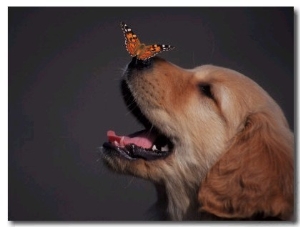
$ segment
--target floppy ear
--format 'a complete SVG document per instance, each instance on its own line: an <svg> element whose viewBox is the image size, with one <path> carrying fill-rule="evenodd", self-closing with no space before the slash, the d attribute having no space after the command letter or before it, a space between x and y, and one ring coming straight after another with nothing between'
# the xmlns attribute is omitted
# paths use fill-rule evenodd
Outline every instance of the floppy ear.
<svg viewBox="0 0 300 227"><path fill-rule="evenodd" d="M224 218L235 218L239 219L250 218L254 219L256 218L276 217L284 220L291 218L293 211L293 180L294 176L293 159L293 136L286 125L283 125L281 119L277 119L280 123L263 113L254 113L247 118L244 129L234 138L229 149L209 171L202 183L198 195L198 199L201 205L200 212L206 212Z"/></svg>

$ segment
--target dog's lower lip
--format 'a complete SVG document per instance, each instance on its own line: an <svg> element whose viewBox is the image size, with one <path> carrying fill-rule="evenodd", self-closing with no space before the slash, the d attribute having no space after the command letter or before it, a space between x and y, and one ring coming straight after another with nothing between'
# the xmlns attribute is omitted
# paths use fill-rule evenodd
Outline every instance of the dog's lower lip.
<svg viewBox="0 0 300 227"><path fill-rule="evenodd" d="M134 145L136 144L131 144L124 147L130 152L131 156L131 157L138 158L142 158L146 160L154 160L160 158L166 157L168 154L168 152L160 151L161 150L145 149L144 148Z"/></svg>
<svg viewBox="0 0 300 227"><path fill-rule="evenodd" d="M103 145L104 150L110 153L108 154L111 154L111 151L114 151L121 155L123 157L130 160L132 159L134 159L130 156L129 151L126 150L126 149L116 146L109 142L104 142Z"/></svg>

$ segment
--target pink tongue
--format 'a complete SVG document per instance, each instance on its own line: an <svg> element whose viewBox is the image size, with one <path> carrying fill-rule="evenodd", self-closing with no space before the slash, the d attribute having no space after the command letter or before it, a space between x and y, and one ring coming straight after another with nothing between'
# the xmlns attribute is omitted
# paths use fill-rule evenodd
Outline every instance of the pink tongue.
<svg viewBox="0 0 300 227"><path fill-rule="evenodd" d="M110 130L108 132L107 130L107 135L109 142L113 143L116 142L118 146L124 147L125 146L128 144L134 144L140 147L147 148L145 149L151 148L154 142L155 138L156 138L154 134L152 134L148 131L144 130L133 134L134 135L124 136L120 136L116 135L114 131Z"/></svg>

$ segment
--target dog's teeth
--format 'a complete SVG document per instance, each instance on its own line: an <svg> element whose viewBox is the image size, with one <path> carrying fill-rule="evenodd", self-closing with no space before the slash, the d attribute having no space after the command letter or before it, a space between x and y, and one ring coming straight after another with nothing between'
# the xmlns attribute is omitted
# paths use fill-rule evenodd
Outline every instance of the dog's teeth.
<svg viewBox="0 0 300 227"><path fill-rule="evenodd" d="M168 150L168 145L166 145L160 149L162 150L160 151L168 151L169 149Z"/></svg>
<svg viewBox="0 0 300 227"><path fill-rule="evenodd" d="M115 146L119 146L119 143L116 141L113 142Z"/></svg>
<svg viewBox="0 0 300 227"><path fill-rule="evenodd" d="M165 152L169 151L169 149L168 145L164 145L166 146L160 148L159 150L156 146L157 145L153 145L151 149L153 150L151 151L165 151Z"/></svg>
<svg viewBox="0 0 300 227"><path fill-rule="evenodd" d="M153 145L152 148L153 151L159 150L156 148L156 145Z"/></svg>

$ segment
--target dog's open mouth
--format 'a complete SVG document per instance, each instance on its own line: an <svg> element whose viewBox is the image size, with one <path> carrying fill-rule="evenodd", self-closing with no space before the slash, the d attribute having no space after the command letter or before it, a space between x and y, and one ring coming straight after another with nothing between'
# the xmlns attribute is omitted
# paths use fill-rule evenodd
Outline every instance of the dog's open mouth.
<svg viewBox="0 0 300 227"><path fill-rule="evenodd" d="M116 154L127 159L133 160L138 159L153 160L166 157L170 154L174 147L172 143L169 138L164 135L156 128L153 125L145 116L141 111L139 107L135 101L125 81L122 81L121 86L122 93L126 104L129 110L136 118L146 129L141 131L136 132L127 136L118 136L115 132L111 130L107 132L108 142L103 143L103 147L107 150L105 151L110 155Z"/></svg>
<svg viewBox="0 0 300 227"><path fill-rule="evenodd" d="M103 146L104 148L115 151L122 156L128 159L136 159L141 158L147 160L153 160L161 158L168 156L172 149L174 147L168 138L152 129L153 130L143 130L132 134L127 136L120 136L116 135L114 131L107 131L108 142L104 143Z"/></svg>

